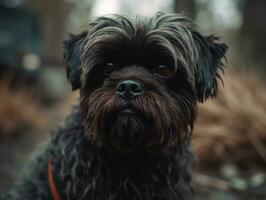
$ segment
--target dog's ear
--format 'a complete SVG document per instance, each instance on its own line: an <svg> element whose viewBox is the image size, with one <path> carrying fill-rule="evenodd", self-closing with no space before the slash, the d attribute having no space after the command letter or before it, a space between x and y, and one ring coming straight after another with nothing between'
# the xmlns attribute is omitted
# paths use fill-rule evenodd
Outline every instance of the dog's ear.
<svg viewBox="0 0 266 200"><path fill-rule="evenodd" d="M85 39L88 33L89 32L85 31L80 34L76 35L70 35L70 37L67 41L66 39L63 43L64 45L64 59L66 63L66 67L67 77L70 82L72 86L72 90L74 90L79 89L81 85L80 80L80 60L81 52L83 45Z"/></svg>
<svg viewBox="0 0 266 200"><path fill-rule="evenodd" d="M221 79L219 72L223 72L224 65L222 61L224 57L225 60L225 54L227 49L227 45L220 43L218 38L212 35L205 37L196 31L192 34L194 39L196 47L195 70L195 83L198 100L201 102L205 101L208 97L216 96L218 87L217 79Z"/></svg>

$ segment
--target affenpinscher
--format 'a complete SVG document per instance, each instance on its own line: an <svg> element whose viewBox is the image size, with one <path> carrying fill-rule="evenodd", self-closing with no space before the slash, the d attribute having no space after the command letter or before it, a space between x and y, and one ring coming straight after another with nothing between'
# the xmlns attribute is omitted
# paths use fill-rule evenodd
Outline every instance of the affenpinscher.
<svg viewBox="0 0 266 200"><path fill-rule="evenodd" d="M160 12L151 18L137 17L134 21L119 15L100 17L90 23L88 30L76 35L72 35L68 40L64 42L67 76L72 85L73 90L80 89L80 100L62 126L54 132L52 139L39 155L29 164L28 171L4 199L30 200L187 200L192 198L191 179L191 167L194 157L190 149L190 140L194 121L197 114L197 102L203 102L209 97L215 96L217 92L217 81L221 78L219 74L223 67L222 59L224 58L227 46L219 42L216 36L204 36L194 29L194 24L187 18L178 14L165 14Z"/></svg>

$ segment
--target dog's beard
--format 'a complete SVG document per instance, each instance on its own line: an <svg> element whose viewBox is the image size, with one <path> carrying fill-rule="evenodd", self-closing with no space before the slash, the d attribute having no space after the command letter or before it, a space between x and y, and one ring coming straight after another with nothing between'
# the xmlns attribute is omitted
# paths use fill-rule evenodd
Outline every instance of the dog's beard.
<svg viewBox="0 0 266 200"><path fill-rule="evenodd" d="M120 114L118 113L116 117L116 115L111 119L107 121L107 125L105 127L104 136L106 141L108 141L108 144L111 144L113 148L126 153L127 152L136 152L136 150L141 150L138 148L143 148L148 142L151 138L151 132L152 134L151 126L150 122L136 113L132 114L133 113Z"/></svg>
<svg viewBox="0 0 266 200"><path fill-rule="evenodd" d="M145 92L145 94L135 99L129 103L115 95L115 92L111 90L98 89L89 96L83 96L81 104L83 113L83 121L85 128L85 132L95 144L106 147L110 147L125 153L146 150L161 150L164 148L177 143L186 133L188 122L184 122L184 110L176 106L176 102L168 97L160 95L154 92L150 91ZM126 112L122 112L130 108L130 113Z"/></svg>

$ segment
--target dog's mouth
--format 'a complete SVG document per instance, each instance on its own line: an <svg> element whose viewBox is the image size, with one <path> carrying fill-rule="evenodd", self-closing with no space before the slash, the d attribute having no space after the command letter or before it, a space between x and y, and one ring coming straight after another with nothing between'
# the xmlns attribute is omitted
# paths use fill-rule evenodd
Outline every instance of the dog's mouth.
<svg viewBox="0 0 266 200"><path fill-rule="evenodd" d="M114 124L122 120L129 119L143 119L143 115L140 110L133 105L134 104L129 103L125 103L123 104L122 104L111 112L106 115L105 118L105 122L107 122L107 125L108 129L112 129L110 128L113 127Z"/></svg>
<svg viewBox="0 0 266 200"><path fill-rule="evenodd" d="M132 103L128 102L126 103L125 103L121 105L115 110L115 114L116 116L123 115L128 115L141 116L141 112L139 108L138 108Z"/></svg>
<svg viewBox="0 0 266 200"><path fill-rule="evenodd" d="M141 112L136 108L136 107L131 104L126 104L122 106L118 109L117 114L120 115L126 114L127 115L139 115L137 114Z"/></svg>
<svg viewBox="0 0 266 200"><path fill-rule="evenodd" d="M135 114L137 113L133 110L129 108L122 110L118 113L121 114Z"/></svg>

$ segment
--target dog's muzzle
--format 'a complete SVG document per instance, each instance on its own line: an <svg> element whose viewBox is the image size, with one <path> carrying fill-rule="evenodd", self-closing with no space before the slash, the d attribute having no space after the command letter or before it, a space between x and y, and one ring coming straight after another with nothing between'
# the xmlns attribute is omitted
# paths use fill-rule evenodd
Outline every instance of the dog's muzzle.
<svg viewBox="0 0 266 200"><path fill-rule="evenodd" d="M116 87L116 94L117 94L122 98L129 101L137 97L138 96L142 95L144 92L144 85L139 82L132 80L124 80L120 82L119 82Z"/></svg>

